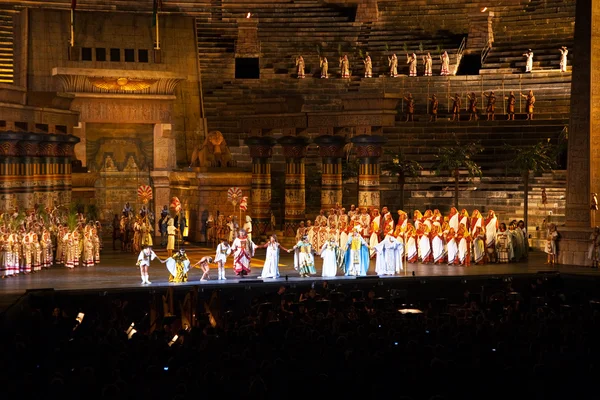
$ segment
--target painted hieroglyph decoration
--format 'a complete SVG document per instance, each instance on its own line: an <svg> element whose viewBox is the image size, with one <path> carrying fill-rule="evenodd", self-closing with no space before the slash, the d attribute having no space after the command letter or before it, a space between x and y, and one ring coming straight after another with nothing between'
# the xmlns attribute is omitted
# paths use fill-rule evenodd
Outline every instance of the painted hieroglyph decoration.
<svg viewBox="0 0 600 400"><path fill-rule="evenodd" d="M105 78L87 77L93 86L100 89L109 90L134 91L138 91L143 90L148 88L158 81L155 79L131 79L123 77L119 78Z"/></svg>

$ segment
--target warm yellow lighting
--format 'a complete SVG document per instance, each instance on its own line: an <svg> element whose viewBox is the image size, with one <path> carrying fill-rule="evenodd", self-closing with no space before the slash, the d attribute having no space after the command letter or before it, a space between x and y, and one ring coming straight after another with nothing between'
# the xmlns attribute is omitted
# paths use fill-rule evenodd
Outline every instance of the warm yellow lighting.
<svg viewBox="0 0 600 400"><path fill-rule="evenodd" d="M481 11L481 12L485 12L487 9L487 7L484 7Z"/></svg>
<svg viewBox="0 0 600 400"><path fill-rule="evenodd" d="M398 312L400 312L402 314L422 314L422 311L417 309L399 309Z"/></svg>
<svg viewBox="0 0 600 400"><path fill-rule="evenodd" d="M251 13L249 12L248 11L246 18L250 18L251 17Z"/></svg>

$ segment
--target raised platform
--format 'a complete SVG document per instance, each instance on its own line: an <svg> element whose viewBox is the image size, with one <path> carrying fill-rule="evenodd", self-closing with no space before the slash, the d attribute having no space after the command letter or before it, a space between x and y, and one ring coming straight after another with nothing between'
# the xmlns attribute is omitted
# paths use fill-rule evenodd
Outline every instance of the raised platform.
<svg viewBox="0 0 600 400"><path fill-rule="evenodd" d="M538 274L541 271L600 278L600 271L589 268L562 265L552 269L545 265L545 254L538 252L531 252L528 261L508 264L494 264L466 267L424 264L409 264L400 275L389 277L379 277L374 273L376 261L372 260L368 277L348 277L339 275L334 278L324 278L320 277L322 261L320 257L316 257L317 276L302 279L294 269L292 255L282 252L280 260L280 279L260 280L266 250L260 249L252 260L252 271L250 275L242 279L237 278L232 270L231 256L226 266L226 281L213 280L217 276L216 269L211 267L211 281L200 282L200 270L194 269L189 273L188 283L173 284L168 282L168 273L164 265L156 260L152 263L150 270L151 285L141 285L138 268L134 266L137 259L136 254L113 251L110 247L101 254L101 264L89 268L79 267L71 270L60 266L56 266L48 270L25 276L21 275L0 281L0 310L5 309L27 292L48 290L58 292L86 292L104 295L109 292L139 291L146 292L171 288L188 290L198 285L202 291L218 288L247 288L258 285L274 286L283 284L296 285L305 285L317 282L320 286L325 281L339 285L355 285L367 281L372 285L402 284L401 281L444 280L456 283L456 278L478 280L494 277ZM214 249L190 244L185 247L189 257L193 263L206 255L214 255ZM160 248L155 250L159 257L166 258L166 251Z"/></svg>

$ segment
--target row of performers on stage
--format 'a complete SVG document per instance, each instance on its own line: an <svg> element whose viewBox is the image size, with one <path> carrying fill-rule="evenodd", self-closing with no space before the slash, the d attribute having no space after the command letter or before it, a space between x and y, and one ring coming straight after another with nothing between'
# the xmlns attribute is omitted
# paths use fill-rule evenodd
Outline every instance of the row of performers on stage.
<svg viewBox="0 0 600 400"><path fill-rule="evenodd" d="M19 274L27 274L37 272L55 265L63 265L68 268L73 268L79 266L92 266L100 262L100 252L102 248L101 233L101 226L99 222L87 222L81 213L77 215L77 221L71 229L67 226L67 215L62 215L56 210L45 213L43 217L31 212L27 215L17 211L13 214L5 213L0 216L0 274L3 279L15 276Z"/></svg>
<svg viewBox="0 0 600 400"><path fill-rule="evenodd" d="M388 236L394 238L405 246L405 258L410 263L419 262L469 266L471 262L476 263L519 261L527 256L528 242L523 221L511 223L508 230L504 224L500 224L492 209L485 219L478 210L474 210L471 216L465 209L459 212L453 207L448 215L443 217L439 210L428 210L423 214L418 210L414 212L412 222L409 222L407 212L398 210L398 220L394 221L386 206L382 208L383 218L378 209L356 208L352 206L347 215L344 209L331 209L326 216L323 209L312 225L311 220L301 224L297 231L297 240L306 235L313 248L319 249L331 239L341 248L345 247L352 232L358 231L370 248L371 257L374 253L374 248Z"/></svg>

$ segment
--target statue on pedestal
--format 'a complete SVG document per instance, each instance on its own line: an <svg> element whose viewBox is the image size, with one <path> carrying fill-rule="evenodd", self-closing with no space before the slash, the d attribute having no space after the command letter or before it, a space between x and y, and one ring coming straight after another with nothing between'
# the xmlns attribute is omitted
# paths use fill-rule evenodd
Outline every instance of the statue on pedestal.
<svg viewBox="0 0 600 400"><path fill-rule="evenodd" d="M107 155L105 159L103 170L109 172L117 172L118 170L116 167L112 158L111 155Z"/></svg>
<svg viewBox="0 0 600 400"><path fill-rule="evenodd" d="M391 77L395 77L399 74L397 72L398 62L396 54L392 54L392 56L388 58L389 65L390 69L390 75Z"/></svg>
<svg viewBox="0 0 600 400"><path fill-rule="evenodd" d="M304 60L302 56L298 56L295 61L295 64L297 68L297 77L298 79L302 79L305 78L305 64Z"/></svg>
<svg viewBox="0 0 600 400"><path fill-rule="evenodd" d="M195 148L192 157L190 167L196 166L203 167L224 167L233 166L234 164L230 151L224 138L220 131L212 131L207 136L202 146Z"/></svg>
<svg viewBox="0 0 600 400"><path fill-rule="evenodd" d="M372 76L372 61L368 53L363 61L363 62L365 66L365 78L371 78Z"/></svg>
<svg viewBox="0 0 600 400"><path fill-rule="evenodd" d="M323 79L327 79L328 77L328 61L326 57L324 56L320 58L321 78Z"/></svg>
<svg viewBox="0 0 600 400"><path fill-rule="evenodd" d="M432 58L429 52L423 57L424 71L424 76L432 76Z"/></svg>
<svg viewBox="0 0 600 400"><path fill-rule="evenodd" d="M350 68L349 61L347 55L342 56L344 57L340 57L339 63L340 67L341 77L344 78L350 78Z"/></svg>
<svg viewBox="0 0 600 400"><path fill-rule="evenodd" d="M138 167L133 156L131 155L130 155L125 166L124 171L138 171Z"/></svg>

